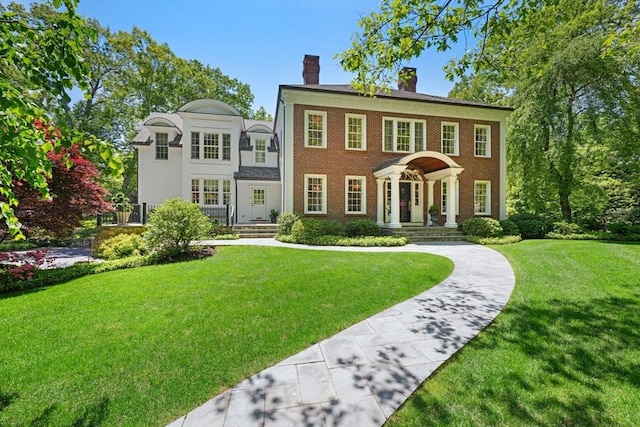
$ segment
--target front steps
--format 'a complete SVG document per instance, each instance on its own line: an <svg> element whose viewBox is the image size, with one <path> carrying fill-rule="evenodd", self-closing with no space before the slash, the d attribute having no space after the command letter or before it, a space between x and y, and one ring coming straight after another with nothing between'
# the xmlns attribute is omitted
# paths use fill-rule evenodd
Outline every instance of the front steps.
<svg viewBox="0 0 640 427"><path fill-rule="evenodd" d="M463 233L455 228L447 228L439 226L404 226L398 229L383 228L383 234L392 235L403 236L408 238L410 243L446 241L464 241L465 239Z"/></svg>
<svg viewBox="0 0 640 427"><path fill-rule="evenodd" d="M254 224L235 224L232 229L233 234L237 234L239 238L273 238L277 234L278 228L277 224L265 223L256 223Z"/></svg>

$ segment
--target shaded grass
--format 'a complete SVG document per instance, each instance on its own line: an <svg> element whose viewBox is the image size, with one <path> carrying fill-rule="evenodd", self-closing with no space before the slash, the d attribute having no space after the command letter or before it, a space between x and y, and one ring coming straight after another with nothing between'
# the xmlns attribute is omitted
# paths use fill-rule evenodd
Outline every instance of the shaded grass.
<svg viewBox="0 0 640 427"><path fill-rule="evenodd" d="M495 247L509 259L516 273L517 283L510 302L494 323L458 353L456 357L424 384L388 422L387 426L560 426L637 426L640 409L640 273L640 245L577 241L526 241L519 244Z"/></svg>
<svg viewBox="0 0 640 427"><path fill-rule="evenodd" d="M446 259L424 254L332 252L276 248L240 247L220 247L214 257L197 261L116 271L84 277L64 284L0 298L0 425L162 425L191 410L229 386L391 305L415 295L439 282L451 272L453 265Z"/></svg>

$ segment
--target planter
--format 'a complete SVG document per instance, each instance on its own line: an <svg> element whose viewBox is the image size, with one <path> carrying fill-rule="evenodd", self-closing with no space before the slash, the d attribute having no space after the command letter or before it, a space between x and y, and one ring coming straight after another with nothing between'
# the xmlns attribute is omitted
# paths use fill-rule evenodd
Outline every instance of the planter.
<svg viewBox="0 0 640 427"><path fill-rule="evenodd" d="M430 226L436 226L438 225L437 222L439 214L435 213L430 213L430 219L431 223Z"/></svg>
<svg viewBox="0 0 640 427"><path fill-rule="evenodd" d="M277 222L277 216L271 216L270 219L272 224L276 224Z"/></svg>
<svg viewBox="0 0 640 427"><path fill-rule="evenodd" d="M128 223L130 215L131 215L131 211L116 211L117 224L119 225L123 225Z"/></svg>

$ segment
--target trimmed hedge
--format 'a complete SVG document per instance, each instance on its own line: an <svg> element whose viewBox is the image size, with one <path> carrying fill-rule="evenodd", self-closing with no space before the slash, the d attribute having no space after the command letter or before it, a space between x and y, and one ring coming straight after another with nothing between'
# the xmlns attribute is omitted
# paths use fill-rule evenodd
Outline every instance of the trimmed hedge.
<svg viewBox="0 0 640 427"><path fill-rule="evenodd" d="M380 228L376 222L372 220L368 219L363 219L361 220L353 220L346 223L345 227L345 232L348 237L369 236L380 236Z"/></svg>
<svg viewBox="0 0 640 427"><path fill-rule="evenodd" d="M551 225L549 221L542 217L534 214L526 213L521 213L509 217L508 218L516 224L523 239L541 239L545 237L547 233L551 231Z"/></svg>
<svg viewBox="0 0 640 427"><path fill-rule="evenodd" d="M503 230L500 224L500 222L492 218L483 218L478 217L474 218L469 218L462 223L462 229L464 234L467 235L482 237L497 237L503 235Z"/></svg>

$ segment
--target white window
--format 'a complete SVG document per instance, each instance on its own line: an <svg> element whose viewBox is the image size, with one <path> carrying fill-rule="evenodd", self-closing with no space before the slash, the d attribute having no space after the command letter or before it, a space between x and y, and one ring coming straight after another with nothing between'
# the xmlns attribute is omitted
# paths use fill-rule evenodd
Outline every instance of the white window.
<svg viewBox="0 0 640 427"><path fill-rule="evenodd" d="M474 181L474 214L479 215L491 215L491 181Z"/></svg>
<svg viewBox="0 0 640 427"><path fill-rule="evenodd" d="M255 163L265 163L266 161L266 140L264 139L257 139L255 145Z"/></svg>
<svg viewBox="0 0 640 427"><path fill-rule="evenodd" d="M447 212L447 181L443 180L441 183L441 212L444 216ZM459 215L459 209L460 205L459 200L459 180L455 180L455 185L456 215Z"/></svg>
<svg viewBox="0 0 640 427"><path fill-rule="evenodd" d="M199 180L197 179L192 179L191 182L191 192L192 202L198 204L200 203L200 195Z"/></svg>
<svg viewBox="0 0 640 427"><path fill-rule="evenodd" d="M345 139L345 148L349 150L366 150L366 116L360 115L346 114L345 119L346 128L345 131L346 138Z"/></svg>
<svg viewBox="0 0 640 427"><path fill-rule="evenodd" d="M366 177L362 176L345 176L345 212L348 214L366 214L366 200L365 196L366 192Z"/></svg>
<svg viewBox="0 0 640 427"><path fill-rule="evenodd" d="M204 179L203 182L203 191L204 205L218 205L219 198L218 197L218 180Z"/></svg>
<svg viewBox="0 0 640 427"><path fill-rule="evenodd" d="M224 161L230 161L231 159L231 135L229 134L223 134L222 137L223 142L222 159Z"/></svg>
<svg viewBox="0 0 640 427"><path fill-rule="evenodd" d="M305 111L305 147L326 148L326 143L327 137L326 133L327 123L327 117L326 112L312 111Z"/></svg>
<svg viewBox="0 0 640 427"><path fill-rule="evenodd" d="M204 159L218 159L219 153L219 135L217 134L204 133L203 139Z"/></svg>
<svg viewBox="0 0 640 427"><path fill-rule="evenodd" d="M391 118L383 118L383 151L392 152L411 152L422 151L426 145L425 137L426 135L425 128L427 123L423 120L399 119Z"/></svg>
<svg viewBox="0 0 640 427"><path fill-rule="evenodd" d="M191 132L191 159L199 159L200 157L200 133L198 132Z"/></svg>
<svg viewBox="0 0 640 427"><path fill-rule="evenodd" d="M168 133L155 133L156 153L156 159L163 160L168 160Z"/></svg>
<svg viewBox="0 0 640 427"><path fill-rule="evenodd" d="M223 189L223 204L225 205L229 205L231 201L231 181L229 180L223 180L222 191Z"/></svg>
<svg viewBox="0 0 640 427"><path fill-rule="evenodd" d="M305 214L326 214L326 202L327 198L326 189L326 175L316 175L304 174L305 184L305 197L304 206Z"/></svg>
<svg viewBox="0 0 640 427"><path fill-rule="evenodd" d="M486 125L474 125L475 155L477 157L491 157L491 127Z"/></svg>
<svg viewBox="0 0 640 427"><path fill-rule="evenodd" d="M458 155L458 144L459 133L458 131L459 127L458 123L443 122L441 125L441 153L449 155Z"/></svg>

